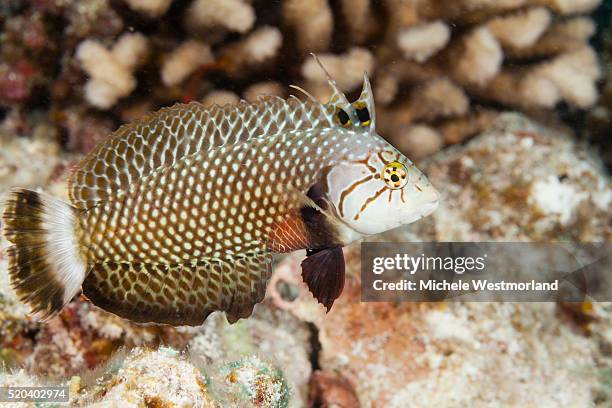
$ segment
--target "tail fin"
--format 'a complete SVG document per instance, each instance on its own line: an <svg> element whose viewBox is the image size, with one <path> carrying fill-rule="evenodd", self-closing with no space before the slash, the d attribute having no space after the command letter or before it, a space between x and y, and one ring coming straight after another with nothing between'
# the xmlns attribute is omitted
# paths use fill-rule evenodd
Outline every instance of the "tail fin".
<svg viewBox="0 0 612 408"><path fill-rule="evenodd" d="M35 313L40 314L42 318L48 318L56 313L78 293L87 271L87 265L79 253L75 230L76 217L80 211L57 199L24 189L17 189L10 192L6 201L2 218L5 236L11 244L7 250L9 262L9 274L11 282L21 300L30 305Z"/></svg>

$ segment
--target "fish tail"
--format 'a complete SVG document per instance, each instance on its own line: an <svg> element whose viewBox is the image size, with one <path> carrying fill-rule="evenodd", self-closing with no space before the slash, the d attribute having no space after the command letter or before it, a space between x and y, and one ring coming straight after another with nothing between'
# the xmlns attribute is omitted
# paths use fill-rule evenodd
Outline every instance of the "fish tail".
<svg viewBox="0 0 612 408"><path fill-rule="evenodd" d="M34 312L44 319L52 316L58 312L78 293L87 272L87 264L80 253L75 231L79 210L60 200L33 191L22 189L16 189L9 192L2 217L4 235L10 244L6 251L9 262L8 271L11 283L20 299L31 307Z"/></svg>

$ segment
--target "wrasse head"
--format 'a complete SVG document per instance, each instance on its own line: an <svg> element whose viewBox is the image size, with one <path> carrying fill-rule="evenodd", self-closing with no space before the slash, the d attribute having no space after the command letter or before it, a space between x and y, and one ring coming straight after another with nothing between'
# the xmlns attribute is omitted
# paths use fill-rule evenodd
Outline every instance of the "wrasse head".
<svg viewBox="0 0 612 408"><path fill-rule="evenodd" d="M314 54L315 60L326 74L331 91L331 97L326 106L330 112L334 113L334 120L338 130L352 135L350 139L348 156L341 158L332 166L326 176L327 196L338 218L347 226L360 235L377 234L418 220L430 214L437 208L440 195L426 177L409 159L376 133L376 119L373 93L367 74L364 74L362 90L358 99L351 103L339 89L334 81Z"/></svg>
<svg viewBox="0 0 612 408"><path fill-rule="evenodd" d="M414 164L385 141L381 139L377 144L379 148L371 151L359 159L337 165L330 172L328 178L329 196L339 218L352 229L363 235L376 234L416 221L430 214L437 208L440 196L438 192L421 171Z"/></svg>
<svg viewBox="0 0 612 408"><path fill-rule="evenodd" d="M342 109L348 114L341 114L343 119L350 118L345 127L355 133L355 142L351 149L350 159L338 162L329 173L327 181L329 198L339 218L349 227L360 234L366 235L380 233L418 220L432 213L438 206L440 195L424 174L404 155L375 132L375 116L372 92L367 76L364 76L363 90L358 100Z"/></svg>

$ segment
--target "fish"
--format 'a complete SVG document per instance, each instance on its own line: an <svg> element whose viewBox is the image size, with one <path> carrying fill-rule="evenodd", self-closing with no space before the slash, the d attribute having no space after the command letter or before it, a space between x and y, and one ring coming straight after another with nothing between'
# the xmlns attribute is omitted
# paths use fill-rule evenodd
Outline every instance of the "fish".
<svg viewBox="0 0 612 408"><path fill-rule="evenodd" d="M255 305L263 300L272 271L273 255L306 249L306 257L301 264L303 279L311 293L329 311L342 291L345 279L344 245L416 221L432 213L438 205L440 194L413 163L377 133L373 94L366 72L359 98L351 104L317 58L313 56L325 73L332 97L323 104L299 87L308 98L263 96L253 102L207 107L195 102L163 108L120 128L93 149L70 173L67 186L69 203L39 192L18 188L10 190L2 217L7 246L9 279L18 296L41 319L51 318L79 294L100 308L133 322L200 326L213 311L224 311L230 324L250 316Z"/></svg>

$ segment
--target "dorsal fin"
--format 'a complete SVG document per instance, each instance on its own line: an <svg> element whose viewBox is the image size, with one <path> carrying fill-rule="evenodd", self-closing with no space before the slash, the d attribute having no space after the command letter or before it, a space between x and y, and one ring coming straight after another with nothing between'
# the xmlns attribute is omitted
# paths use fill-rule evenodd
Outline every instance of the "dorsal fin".
<svg viewBox="0 0 612 408"><path fill-rule="evenodd" d="M268 96L251 103L243 101L232 105L206 107L200 103L178 104L160 110L130 124L123 125L110 137L99 145L83 159L70 176L68 186L71 203L79 209L89 209L118 191L127 190L137 180L161 167L171 166L183 158L198 151L214 149L220 146L259 137L265 137L282 132L335 126L333 111L326 106L311 100L301 101L296 98L283 99L275 96Z"/></svg>
<svg viewBox="0 0 612 408"><path fill-rule="evenodd" d="M372 130L375 130L375 116L374 97L369 79L367 73L364 73L362 91L358 99L352 104L361 127L366 127Z"/></svg>
<svg viewBox="0 0 612 408"><path fill-rule="evenodd" d="M322 70L326 76L328 84L332 90L330 98L326 104L332 106L336 106L346 110L351 106L343 92L341 92L336 83L336 82L325 68L315 53L311 53L311 55Z"/></svg>

